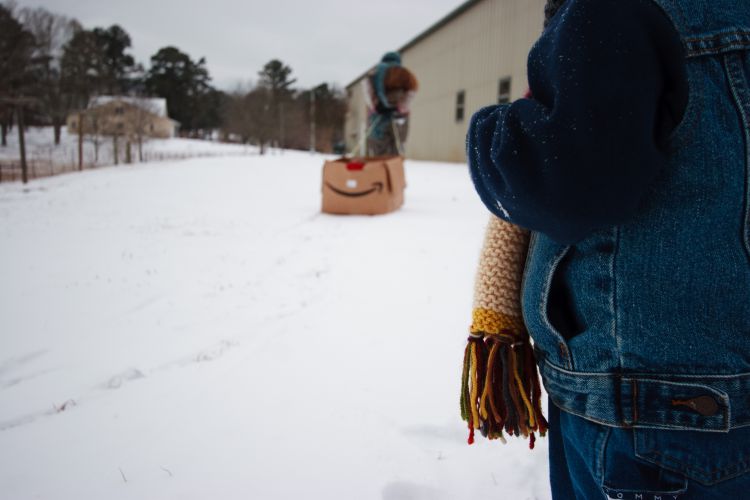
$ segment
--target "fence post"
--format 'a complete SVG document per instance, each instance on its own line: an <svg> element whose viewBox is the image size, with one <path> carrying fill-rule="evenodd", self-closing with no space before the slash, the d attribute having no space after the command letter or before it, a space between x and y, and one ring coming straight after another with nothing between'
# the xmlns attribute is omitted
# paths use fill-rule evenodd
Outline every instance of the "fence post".
<svg viewBox="0 0 750 500"><path fill-rule="evenodd" d="M17 124L19 131L19 140L22 174L22 179L24 184L28 183L28 168L26 158L24 125L24 109L22 105L16 107L17 117Z"/></svg>

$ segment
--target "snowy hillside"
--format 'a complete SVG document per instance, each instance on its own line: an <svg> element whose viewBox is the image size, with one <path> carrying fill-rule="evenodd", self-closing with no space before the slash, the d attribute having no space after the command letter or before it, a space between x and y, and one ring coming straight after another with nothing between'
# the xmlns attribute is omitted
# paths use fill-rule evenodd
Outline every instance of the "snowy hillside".
<svg viewBox="0 0 750 500"><path fill-rule="evenodd" d="M470 318L472 279L487 215L473 191L464 166L407 161L406 205L400 212L378 217L339 217L319 214L321 157L289 152L280 156L212 158L106 168L0 187L0 498L72 500L89 499L418 500L549 499L545 439L530 453L526 442L466 444L466 432L459 416L458 391L465 332Z"/></svg>

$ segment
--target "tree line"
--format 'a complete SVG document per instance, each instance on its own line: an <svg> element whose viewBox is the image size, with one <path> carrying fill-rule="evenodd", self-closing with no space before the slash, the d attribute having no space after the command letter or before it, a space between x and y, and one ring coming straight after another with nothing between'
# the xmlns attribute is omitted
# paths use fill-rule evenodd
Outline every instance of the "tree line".
<svg viewBox="0 0 750 500"><path fill-rule="evenodd" d="M261 68L254 83L226 92L213 87L205 58L195 60L175 46L165 46L151 56L148 67L138 63L130 52L132 41L126 30L118 25L86 29L77 20L40 8L18 8L12 3L0 3L0 125L2 146L7 145L7 133L19 119L19 107L23 107L27 124L53 126L55 144L60 144L61 130L69 114L85 108L92 97L100 95L117 95L166 98L169 117L179 123L180 135L205 138L219 131L223 139L259 145L263 152L268 145L289 148L330 151L343 141L343 125L346 108L345 95L341 89L322 84L312 89L296 89L291 67L278 60L271 60Z"/></svg>
<svg viewBox="0 0 750 500"><path fill-rule="evenodd" d="M296 80L291 77L292 69L279 60L271 60L259 71L257 84L241 87L226 95L226 100L223 130L229 136L242 143L255 143L260 145L262 154L266 145L275 145L279 147L294 149L311 149L330 152L342 147L344 138L343 129L346 110L346 96L341 89L324 84L305 90L293 89Z"/></svg>

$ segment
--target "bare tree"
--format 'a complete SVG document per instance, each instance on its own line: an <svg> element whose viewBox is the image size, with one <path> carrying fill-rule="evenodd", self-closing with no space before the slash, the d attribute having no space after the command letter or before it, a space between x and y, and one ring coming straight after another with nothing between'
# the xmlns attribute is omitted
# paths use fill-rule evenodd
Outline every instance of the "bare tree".
<svg viewBox="0 0 750 500"><path fill-rule="evenodd" d="M223 127L223 131L226 137L233 141L237 141L243 144L250 143L254 135L252 123L252 119L244 102L245 98L252 88L252 84L243 85L239 84L228 96L226 111Z"/></svg>
<svg viewBox="0 0 750 500"><path fill-rule="evenodd" d="M270 90L262 86L251 88L239 88L230 95L226 113L225 133L239 138L242 143L255 143L259 146L261 154L264 154L269 143L278 135L278 120L271 102Z"/></svg>
<svg viewBox="0 0 750 500"><path fill-rule="evenodd" d="M25 8L20 11L19 16L23 26L35 37L34 57L35 94L39 100L42 112L47 116L54 128L54 138L56 146L60 144L61 130L66 118L72 107L72 97L64 91L62 79L61 64L64 46L82 26L76 21L51 12L43 8Z"/></svg>
<svg viewBox="0 0 750 500"><path fill-rule="evenodd" d="M92 143L94 150L94 165L98 165L100 148L105 139L104 135L104 117L98 109L95 108L79 115L79 118L84 120L85 126L80 129L81 131L85 130L86 132L85 137L87 142Z"/></svg>

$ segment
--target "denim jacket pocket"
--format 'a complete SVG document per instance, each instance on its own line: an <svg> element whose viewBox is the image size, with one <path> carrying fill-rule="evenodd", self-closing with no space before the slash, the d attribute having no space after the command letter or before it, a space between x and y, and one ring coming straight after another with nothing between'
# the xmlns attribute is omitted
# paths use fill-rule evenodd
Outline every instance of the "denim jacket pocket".
<svg viewBox="0 0 750 500"><path fill-rule="evenodd" d="M750 468L750 427L745 427L726 433L705 432L690 430L674 430L634 429L634 444L636 456L648 462L663 468L683 475L702 484L710 486L747 473Z"/></svg>
<svg viewBox="0 0 750 500"><path fill-rule="evenodd" d="M726 54L724 58L725 69L737 110L741 118L745 141L745 175L747 179L745 197L745 211L743 218L743 233L745 249L750 258L750 163L750 118L750 73L750 49L745 51Z"/></svg>
<svg viewBox="0 0 750 500"><path fill-rule="evenodd" d="M550 320L548 312L551 292L553 283L558 267L572 247L559 244L540 233L532 233L523 281L522 290L522 296L524 320L535 343L537 351L541 352L554 363L565 368L572 369L572 361L565 337L560 333Z"/></svg>

